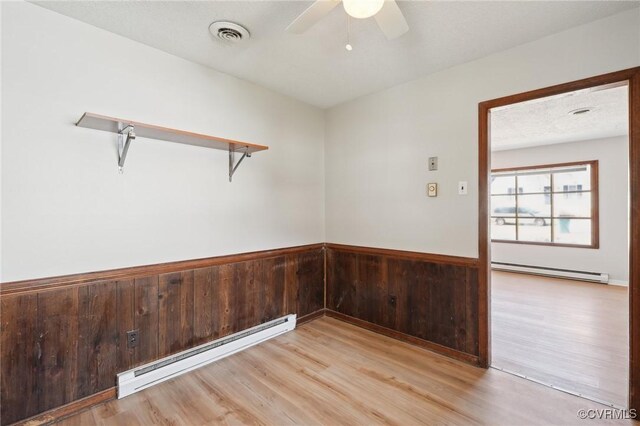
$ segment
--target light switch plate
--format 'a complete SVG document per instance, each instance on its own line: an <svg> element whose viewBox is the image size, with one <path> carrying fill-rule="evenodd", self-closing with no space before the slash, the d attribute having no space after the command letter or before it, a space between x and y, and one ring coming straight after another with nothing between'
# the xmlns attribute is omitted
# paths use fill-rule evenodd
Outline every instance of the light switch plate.
<svg viewBox="0 0 640 426"><path fill-rule="evenodd" d="M459 181L458 186L458 194L461 195L467 195L468 191L467 185L467 181Z"/></svg>
<svg viewBox="0 0 640 426"><path fill-rule="evenodd" d="M437 183L428 183L427 186L427 195L430 197L436 197L437 195Z"/></svg>
<svg viewBox="0 0 640 426"><path fill-rule="evenodd" d="M438 169L438 157L429 157L428 162L428 170L431 171L437 171Z"/></svg>

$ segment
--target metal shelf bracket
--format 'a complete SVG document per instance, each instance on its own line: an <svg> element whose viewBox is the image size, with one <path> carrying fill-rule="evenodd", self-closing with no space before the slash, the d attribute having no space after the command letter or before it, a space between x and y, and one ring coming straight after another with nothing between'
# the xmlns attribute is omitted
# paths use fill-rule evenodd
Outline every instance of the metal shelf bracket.
<svg viewBox="0 0 640 426"><path fill-rule="evenodd" d="M234 158L235 150L233 146L229 144L229 182L232 182L232 178L236 170L242 161L247 157L251 157L251 153L249 151L249 147L244 147L244 152L242 156L234 166Z"/></svg>
<svg viewBox="0 0 640 426"><path fill-rule="evenodd" d="M128 125L122 129L118 133L118 151L119 159L118 164L119 172L123 174L123 169L126 158L130 144L136 138L135 130L133 125Z"/></svg>

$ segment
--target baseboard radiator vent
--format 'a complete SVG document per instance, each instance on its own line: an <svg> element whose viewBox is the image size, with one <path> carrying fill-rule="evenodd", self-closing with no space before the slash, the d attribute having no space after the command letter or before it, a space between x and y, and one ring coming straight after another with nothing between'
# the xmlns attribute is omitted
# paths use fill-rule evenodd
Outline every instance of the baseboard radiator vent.
<svg viewBox="0 0 640 426"><path fill-rule="evenodd" d="M122 398L149 387L216 361L294 329L296 325L296 315L288 315L280 318L196 347L127 371L117 375L117 383L118 399Z"/></svg>
<svg viewBox="0 0 640 426"><path fill-rule="evenodd" d="M601 283L609 283L609 274L605 273L589 272L555 268L526 265L497 262L491 262L492 269L505 271L531 274L552 277L594 282Z"/></svg>

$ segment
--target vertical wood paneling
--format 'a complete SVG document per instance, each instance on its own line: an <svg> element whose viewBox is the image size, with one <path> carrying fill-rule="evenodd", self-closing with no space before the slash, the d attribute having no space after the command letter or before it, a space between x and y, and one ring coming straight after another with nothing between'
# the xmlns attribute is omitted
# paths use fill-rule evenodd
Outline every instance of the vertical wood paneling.
<svg viewBox="0 0 640 426"><path fill-rule="evenodd" d="M158 323L159 327L158 341L159 357L166 356L180 351L192 345L193 340L194 308L194 298L193 271L180 272L160 275L158 283L159 313Z"/></svg>
<svg viewBox="0 0 640 426"><path fill-rule="evenodd" d="M217 297L218 316L220 323L220 328L219 337L223 337L232 333L235 328L236 316L235 306L234 285L234 275L235 265L231 264L232 265L221 265L219 271L219 291Z"/></svg>
<svg viewBox="0 0 640 426"><path fill-rule="evenodd" d="M253 283L253 265L249 262L242 262L234 264L233 272L231 308L236 314L234 323L231 332L234 333L243 329L250 327L251 321L250 315L252 307L249 302L252 292L254 288Z"/></svg>
<svg viewBox="0 0 640 426"><path fill-rule="evenodd" d="M280 257L262 260L261 274L256 273L256 280L261 280L257 285L264 290L261 317L261 322L266 322L284 315L285 313L285 257Z"/></svg>
<svg viewBox="0 0 640 426"><path fill-rule="evenodd" d="M461 351L466 351L466 293L465 288L467 284L466 271L461 267L438 264L429 264L429 310L427 318L427 339L436 343Z"/></svg>
<svg viewBox="0 0 640 426"><path fill-rule="evenodd" d="M327 307L338 312L351 316L355 316L357 311L356 286L357 288L357 254L331 250L328 252L328 264L330 265L327 284Z"/></svg>
<svg viewBox="0 0 640 426"><path fill-rule="evenodd" d="M466 352L474 354L479 354L479 337L478 304L473 302L478 300L478 293L479 289L478 284L478 269L472 268L467 268L466 273L466 311L465 315L466 321L465 327L466 331Z"/></svg>
<svg viewBox="0 0 640 426"><path fill-rule="evenodd" d="M194 344L199 344L210 340L214 337L215 331L218 325L217 317L218 311L215 306L216 295L217 293L218 267L211 267L194 270Z"/></svg>
<svg viewBox="0 0 640 426"><path fill-rule="evenodd" d="M150 276L148 277L136 278L134 282L135 291L134 300L134 307L135 311L134 320L135 329L139 330L139 341L138 345L135 349L135 364L138 365L146 363L159 358L159 312L160 314L159 285L158 276ZM126 335L124 343L126 344Z"/></svg>
<svg viewBox="0 0 640 426"><path fill-rule="evenodd" d="M323 308L324 304L324 254L321 249L316 251L302 254L295 257L295 286L297 290L296 296L293 300L298 305L294 311L300 316L307 315Z"/></svg>
<svg viewBox="0 0 640 426"><path fill-rule="evenodd" d="M410 321L411 315L404 314L410 311L410 305L411 301L408 289L410 285L409 271L413 271L415 268L412 261L400 259L387 258L388 279L387 277L389 303L390 307L386 327L403 333L410 334Z"/></svg>
<svg viewBox="0 0 640 426"><path fill-rule="evenodd" d="M322 309L324 301L324 259L322 249L311 250L169 273L132 277L128 279L95 281L64 287L0 296L1 307L0 328L1 333L0 362L2 366L0 396L1 424L6 424L26 418L114 386L117 373L205 342L248 328L289 313L296 313L300 316ZM127 332L138 329L139 334L138 345L134 348L127 348Z"/></svg>
<svg viewBox="0 0 640 426"><path fill-rule="evenodd" d="M407 281L404 282L404 289L408 303L408 311L399 311L401 317L408 316L405 321L408 325L408 334L427 340L431 340L429 320L432 315L430 315L430 285L433 278L433 264L422 262L410 262L403 265L409 268L406 272ZM390 281L396 277L389 277Z"/></svg>
<svg viewBox="0 0 640 426"><path fill-rule="evenodd" d="M118 334L116 282L110 281L96 283L78 288L78 361L77 368L78 372L76 398L82 398L102 390L115 386L115 375L117 371Z"/></svg>
<svg viewBox="0 0 640 426"><path fill-rule="evenodd" d="M60 290L46 291L38 294L38 329L40 333L41 357L38 379L39 403L39 411L43 411L65 404L77 398L77 385L78 330L78 287ZM17 389L13 391L19 392L21 390Z"/></svg>
<svg viewBox="0 0 640 426"><path fill-rule="evenodd" d="M342 314L472 355L478 355L477 298L477 268L434 262L408 260L387 255L361 253L330 249L328 253L328 271L327 298L328 308Z"/></svg>
<svg viewBox="0 0 640 426"><path fill-rule="evenodd" d="M387 289L383 287L385 279L383 276L383 264L386 264L386 259L381 256L376 256L358 255L357 270L357 279L358 285L356 289L357 304L356 315L360 319L377 324L383 324L383 309L386 304L386 300Z"/></svg>
<svg viewBox="0 0 640 426"><path fill-rule="evenodd" d="M31 416L39 412L38 399L38 369L41 348L39 344L39 334L37 330L37 294L28 294L8 297L0 299L0 311L2 315L0 323L0 421L4 424L9 424L23 418Z"/></svg>
<svg viewBox="0 0 640 426"><path fill-rule="evenodd" d="M298 300L299 296L298 291L297 264L297 256L293 255L287 255L285 259L285 310L287 314L295 312L298 307Z"/></svg>
<svg viewBox="0 0 640 426"><path fill-rule="evenodd" d="M129 280L124 280L116 282L117 314L118 338L117 344L118 348L117 357L117 361L118 371L124 371L133 367L136 363L136 358L135 349L127 347L127 337L126 333L131 330L135 329L135 294L134 279Z"/></svg>

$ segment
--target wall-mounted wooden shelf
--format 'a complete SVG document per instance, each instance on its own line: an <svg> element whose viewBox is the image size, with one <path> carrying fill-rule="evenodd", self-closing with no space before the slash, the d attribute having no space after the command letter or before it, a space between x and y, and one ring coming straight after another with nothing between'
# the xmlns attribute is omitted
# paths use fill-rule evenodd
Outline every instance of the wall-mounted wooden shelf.
<svg viewBox="0 0 640 426"><path fill-rule="evenodd" d="M207 135L142 123L130 120L106 116L85 112L76 124L77 126L116 133L119 138L119 152L120 156L118 166L122 170L130 143L137 137L141 137L203 147L229 151L229 178L230 182L236 169L245 157L250 157L252 153L268 149L268 146L260 145ZM234 157L235 152L243 153L242 157L235 164Z"/></svg>

